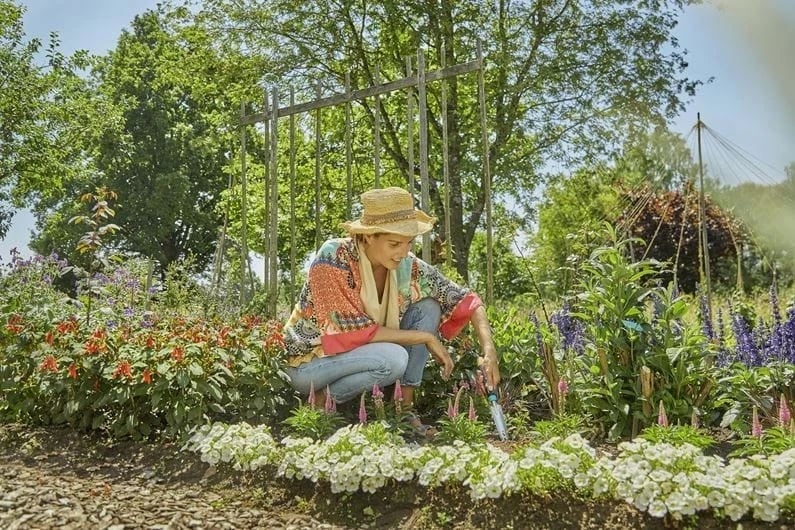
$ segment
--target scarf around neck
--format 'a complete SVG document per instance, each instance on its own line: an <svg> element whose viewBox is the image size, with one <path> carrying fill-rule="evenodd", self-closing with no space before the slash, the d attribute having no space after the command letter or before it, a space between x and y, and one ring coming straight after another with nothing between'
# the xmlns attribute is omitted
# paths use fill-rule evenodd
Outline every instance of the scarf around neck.
<svg viewBox="0 0 795 530"><path fill-rule="evenodd" d="M367 257L364 245L357 241L359 257L359 268L362 284L360 295L365 311L376 323L391 329L399 329L399 314L398 293L396 273L394 270L388 270L382 297L380 301L371 263Z"/></svg>

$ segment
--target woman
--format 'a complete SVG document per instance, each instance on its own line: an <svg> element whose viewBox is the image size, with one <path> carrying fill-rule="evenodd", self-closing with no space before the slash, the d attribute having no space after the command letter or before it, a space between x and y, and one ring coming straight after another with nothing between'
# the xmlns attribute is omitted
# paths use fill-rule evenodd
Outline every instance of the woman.
<svg viewBox="0 0 795 530"><path fill-rule="evenodd" d="M436 219L414 208L412 196L405 190L395 187L368 191L361 195L363 210L362 218L341 224L350 237L328 240L319 249L310 266L307 280L285 329L285 340L288 357L286 371L294 388L306 396L312 387L317 391L316 402L321 403L326 387L337 402L345 402L378 385L383 387L400 380L403 390L404 407L410 409L413 404L414 390L422 382L422 374L430 354L441 367L443 378L451 374L454 363L439 337L454 338L469 321L474 325L483 353L481 361L489 387L496 387L500 380L498 361L484 307L476 294L448 280L436 269L413 255L410 250L415 237L431 230ZM413 427L424 434L428 429L415 415L411 417Z"/></svg>

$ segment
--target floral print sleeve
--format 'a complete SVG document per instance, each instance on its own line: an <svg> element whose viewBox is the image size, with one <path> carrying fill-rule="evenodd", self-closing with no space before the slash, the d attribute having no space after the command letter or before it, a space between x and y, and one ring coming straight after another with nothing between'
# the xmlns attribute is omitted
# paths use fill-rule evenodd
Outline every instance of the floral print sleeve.
<svg viewBox="0 0 795 530"><path fill-rule="evenodd" d="M468 323L473 312L479 307L483 305L479 297L469 289L458 285L447 278L435 267L412 255L410 260L405 260L411 262L410 273L410 281L404 282L402 276L408 275L402 266L399 271L398 283L401 288L401 293L406 295L401 306L406 306L423 298L432 298L439 302L442 312L442 317L439 331L441 336L446 339L454 338ZM402 287L408 283L408 290Z"/></svg>

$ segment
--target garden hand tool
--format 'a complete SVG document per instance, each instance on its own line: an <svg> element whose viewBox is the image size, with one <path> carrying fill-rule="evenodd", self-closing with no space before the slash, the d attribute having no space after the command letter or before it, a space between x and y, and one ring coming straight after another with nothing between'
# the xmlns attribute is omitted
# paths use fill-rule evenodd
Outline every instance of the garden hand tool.
<svg viewBox="0 0 795 530"><path fill-rule="evenodd" d="M498 396L495 389L487 386L487 398L491 415L498 435L501 441L506 441L508 438L507 430L504 413L502 408L498 401ZM484 375L484 380L486 380Z"/></svg>

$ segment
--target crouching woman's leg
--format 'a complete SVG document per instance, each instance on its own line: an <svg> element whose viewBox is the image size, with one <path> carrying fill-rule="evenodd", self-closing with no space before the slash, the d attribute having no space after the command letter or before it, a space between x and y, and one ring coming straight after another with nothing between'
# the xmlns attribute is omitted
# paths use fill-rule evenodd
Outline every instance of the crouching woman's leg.
<svg viewBox="0 0 795 530"><path fill-rule="evenodd" d="M311 387L314 386L315 391L321 391L328 387L332 397L339 404L359 397L363 391L370 391L375 384L383 388L401 378L406 370L409 359L409 355L403 346L391 343L369 343L347 352L328 357L317 358L296 367L286 367L285 370L294 389L304 395L308 395Z"/></svg>
<svg viewBox="0 0 795 530"><path fill-rule="evenodd" d="M400 324L400 329L425 331L437 335L441 317L441 309L439 303L431 298L424 298L410 305L404 314ZM429 351L424 344L406 347L408 354L408 362L404 374L400 378L404 388L403 396L406 407L412 407L414 389L421 384L423 372L429 356Z"/></svg>

